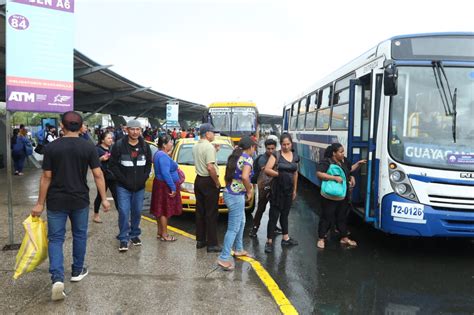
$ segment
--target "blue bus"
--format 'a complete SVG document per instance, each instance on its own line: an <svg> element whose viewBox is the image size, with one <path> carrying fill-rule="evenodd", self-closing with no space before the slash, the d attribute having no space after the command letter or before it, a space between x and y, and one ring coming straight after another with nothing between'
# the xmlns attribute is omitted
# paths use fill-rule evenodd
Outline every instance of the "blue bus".
<svg viewBox="0 0 474 315"><path fill-rule="evenodd" d="M354 211L376 228L389 233L414 236L445 236L474 237L474 33L434 33L397 36L384 41L328 76L294 99L283 108L283 129L294 137L296 150L301 157L300 173L316 185L320 184L316 176L316 165L323 157L325 148L331 143L338 142L344 145L348 159L354 163L360 159L367 159L368 163L355 175L357 183L352 195Z"/></svg>

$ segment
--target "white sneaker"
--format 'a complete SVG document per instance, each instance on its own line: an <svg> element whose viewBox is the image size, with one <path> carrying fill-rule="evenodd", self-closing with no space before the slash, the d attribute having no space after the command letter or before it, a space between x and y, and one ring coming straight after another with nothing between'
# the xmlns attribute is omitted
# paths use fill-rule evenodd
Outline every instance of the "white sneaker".
<svg viewBox="0 0 474 315"><path fill-rule="evenodd" d="M53 301L63 300L66 296L66 295L64 292L64 283L62 282L55 282L52 287L52 291L51 298Z"/></svg>
<svg viewBox="0 0 474 315"><path fill-rule="evenodd" d="M85 267L83 267L82 271L79 273L72 273L71 282L77 282L81 281L84 277L88 275L88 269Z"/></svg>

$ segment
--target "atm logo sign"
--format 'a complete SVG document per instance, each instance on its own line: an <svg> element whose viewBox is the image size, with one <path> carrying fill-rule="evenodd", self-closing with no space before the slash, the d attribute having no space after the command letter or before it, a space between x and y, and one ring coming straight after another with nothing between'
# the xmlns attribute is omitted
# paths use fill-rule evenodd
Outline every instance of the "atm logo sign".
<svg viewBox="0 0 474 315"><path fill-rule="evenodd" d="M35 93L21 92L12 91L9 96L8 101L12 102L29 102L34 103L35 101Z"/></svg>

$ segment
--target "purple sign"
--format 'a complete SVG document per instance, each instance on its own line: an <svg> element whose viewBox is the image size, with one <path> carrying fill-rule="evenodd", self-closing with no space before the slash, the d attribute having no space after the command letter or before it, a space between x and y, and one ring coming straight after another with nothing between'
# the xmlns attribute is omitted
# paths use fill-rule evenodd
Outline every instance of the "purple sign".
<svg viewBox="0 0 474 315"><path fill-rule="evenodd" d="M16 14L9 17L8 21L11 27L18 30L26 30L29 26L29 22L27 18L21 15Z"/></svg>
<svg viewBox="0 0 474 315"><path fill-rule="evenodd" d="M73 91L61 89L51 89L14 86L9 85L6 92L7 100L11 105L13 107L21 108L23 111L42 112L65 112L71 110L73 103Z"/></svg>
<svg viewBox="0 0 474 315"><path fill-rule="evenodd" d="M74 12L74 0L12 0L12 2L13 2L45 8L62 11L69 12Z"/></svg>
<svg viewBox="0 0 474 315"><path fill-rule="evenodd" d="M451 154L447 156L448 160L448 163L451 164L474 164L474 154Z"/></svg>

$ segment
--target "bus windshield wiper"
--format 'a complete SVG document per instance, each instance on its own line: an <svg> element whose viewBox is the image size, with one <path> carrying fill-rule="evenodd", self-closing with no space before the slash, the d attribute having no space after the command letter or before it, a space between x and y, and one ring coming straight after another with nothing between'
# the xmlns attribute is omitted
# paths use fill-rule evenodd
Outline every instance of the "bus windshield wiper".
<svg viewBox="0 0 474 315"><path fill-rule="evenodd" d="M442 101L446 116L453 116L453 128L452 126L453 134L453 138L455 144L456 142L456 121L457 117L456 108L457 88L454 89L454 94L452 94L449 82L443 65L441 61L432 61L433 70L436 83ZM443 81L443 77L446 84L447 92Z"/></svg>
<svg viewBox="0 0 474 315"><path fill-rule="evenodd" d="M442 73L444 73L444 68L442 68L442 65L440 61L432 61L433 72L438 90L439 91L442 102L445 112L446 116L450 116L452 113L450 105L450 99L452 100L451 92L450 89L449 84L446 77L445 76L446 82L450 96L448 99L448 97L445 86L444 86L442 78L443 78ZM440 70L443 69L443 71Z"/></svg>
<svg viewBox="0 0 474 315"><path fill-rule="evenodd" d="M457 88L454 89L453 102L453 114L452 131L454 143L456 143L456 134L457 116Z"/></svg>

